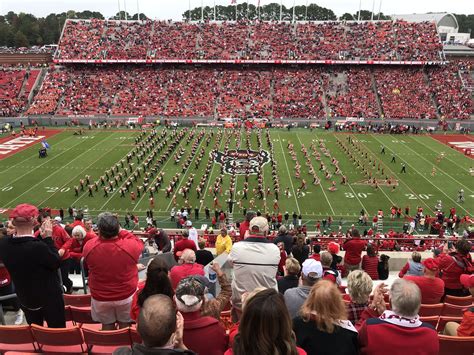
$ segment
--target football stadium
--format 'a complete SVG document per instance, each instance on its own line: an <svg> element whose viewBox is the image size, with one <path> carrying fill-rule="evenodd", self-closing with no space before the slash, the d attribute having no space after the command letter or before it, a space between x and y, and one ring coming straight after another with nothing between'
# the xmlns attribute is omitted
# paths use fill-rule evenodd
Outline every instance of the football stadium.
<svg viewBox="0 0 474 355"><path fill-rule="evenodd" d="M425 3L423 14L384 15L382 1L371 4L373 10L328 8L313 3L256 1L203 2L194 8L181 0L168 9L173 19L153 18L149 0L136 1L136 14L127 12L125 0L96 5L85 11L58 11L63 5L45 11L7 2L0 12L0 354L280 354L474 354L474 216L474 51L473 16L458 3L451 12L435 12ZM386 10L407 11L401 3Z"/></svg>

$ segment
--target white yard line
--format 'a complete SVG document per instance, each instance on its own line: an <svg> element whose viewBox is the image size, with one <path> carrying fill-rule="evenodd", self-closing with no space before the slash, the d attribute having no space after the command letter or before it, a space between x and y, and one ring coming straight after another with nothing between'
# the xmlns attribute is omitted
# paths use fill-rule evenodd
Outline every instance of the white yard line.
<svg viewBox="0 0 474 355"><path fill-rule="evenodd" d="M205 140L208 133L205 133L203 138L201 140L195 154L194 155L192 159L185 172L176 189L176 193L178 193L180 188L185 180L186 177L195 159L199 152L199 150L201 146ZM166 209L167 210L169 210L173 200L171 199ZM199 132L201 131L196 131L196 134L199 135ZM188 153L191 154L191 153L192 152ZM192 144L195 142L191 143Z"/></svg>
<svg viewBox="0 0 474 355"><path fill-rule="evenodd" d="M296 197L296 193L294 187L290 173L289 167L287 161L285 152L282 143L280 134L278 132L279 141L282 153L284 158L285 164L287 169L285 170L287 171L291 186L293 191L293 195L295 200L298 211L298 214L301 214L301 212L298 201ZM334 215L334 210L333 213Z"/></svg>
<svg viewBox="0 0 474 355"><path fill-rule="evenodd" d="M349 181L347 184L360 204L364 211L370 215L369 211L368 210L361 201L357 194L352 187ZM315 134L316 138L319 140L318 136L319 135ZM312 154L311 157L312 159ZM342 170L341 171L342 173Z"/></svg>
<svg viewBox="0 0 474 355"><path fill-rule="evenodd" d="M419 175L429 182L429 184L436 188L438 190L443 194L450 200L453 202L468 214L469 214L469 211L468 211L453 199L449 196L442 190L439 188L428 179L422 174L412 165L405 161L403 162L414 171ZM380 144L381 142L374 136L376 135L372 135Z"/></svg>
<svg viewBox="0 0 474 355"><path fill-rule="evenodd" d="M406 144L405 145L405 146L421 158L430 164L437 167L435 168L450 178L461 186L462 186L467 190L471 192L474 190L472 190L457 180L447 173L442 169L438 166L437 166L422 156ZM429 146L428 148L430 149Z"/></svg>
<svg viewBox="0 0 474 355"><path fill-rule="evenodd" d="M33 155L11 166L4 170L2 170L2 174L3 174L23 163L31 159L37 159L38 155L37 154L33 154ZM61 144L59 143L67 142L66 136L64 139L62 139L56 143L55 144L55 150L61 150L59 149L58 149L56 144ZM48 162L46 162L42 164L35 167L39 167L47 163ZM29 146L31 147L27 147L27 149L25 149L25 151L30 148L34 146L34 145ZM51 136L49 137L53 137L55 136ZM68 149L64 150L67 151L67 150Z"/></svg>
<svg viewBox="0 0 474 355"><path fill-rule="evenodd" d="M56 171L49 175L45 178L36 184L32 186L21 194L17 196L12 200L7 203L6 206L8 206L19 198L35 188L42 183L47 180L52 176L62 171L63 170L56 170ZM89 151L85 151L77 156L75 158L71 160L65 165L64 164L63 169L72 163L77 159L88 152ZM102 143L105 140L101 140L94 145L91 147L94 147ZM68 149L68 150L72 148L72 147Z"/></svg>
<svg viewBox="0 0 474 355"><path fill-rule="evenodd" d="M14 180L9 182L8 184L10 185L21 179L27 175L29 175L34 171L46 164L50 163L70 150L74 148L80 144L81 143L83 143L83 141L79 141L79 143L74 145L67 149L63 152L58 155L56 155L49 160L49 159L46 158L46 161L43 163L39 165L37 165L31 170L30 170L24 174L23 174L19 176L15 179ZM5 171L7 170L3 171L2 170L2 175ZM37 156L37 152L36 155L34 156Z"/></svg>
<svg viewBox="0 0 474 355"><path fill-rule="evenodd" d="M215 161L210 172L208 179L208 182L206 187L201 198L202 202L200 205L199 213L202 209L204 204L205 199L209 186L211 182L211 177L212 179L214 169L217 164ZM223 143L225 143L227 136L226 137L226 132L224 129L223 136L220 141L219 145L217 149L221 149L220 148ZM214 150L214 144L212 147L211 151ZM209 156L207 160L211 159ZM213 160L215 158L213 157L212 157ZM217 132L216 135L214 136L217 136Z"/></svg>

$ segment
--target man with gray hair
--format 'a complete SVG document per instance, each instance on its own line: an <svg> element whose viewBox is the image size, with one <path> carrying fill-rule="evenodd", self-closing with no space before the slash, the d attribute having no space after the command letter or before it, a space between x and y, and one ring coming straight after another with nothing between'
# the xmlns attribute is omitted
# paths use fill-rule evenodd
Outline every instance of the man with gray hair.
<svg viewBox="0 0 474 355"><path fill-rule="evenodd" d="M133 296L137 288L138 278L137 263L144 247L143 242L133 234L120 228L117 216L105 211L98 216L98 223L99 237L91 240L84 246L83 255L89 270L89 285L92 297L91 304L91 313L94 320L102 323L102 330L114 330L117 322L121 329L130 325L130 312Z"/></svg>
<svg viewBox="0 0 474 355"><path fill-rule="evenodd" d="M291 254L294 241L294 239L292 235L288 234L287 229L283 224L279 228L277 237L274 240L274 244L278 246L278 243L283 242L285 251L286 251L287 255Z"/></svg>
<svg viewBox="0 0 474 355"><path fill-rule="evenodd" d="M178 265L172 267L170 274L170 278L173 289L175 289L180 281L186 277L194 275L199 275L204 276L205 274L203 266L197 263L196 262L196 255L194 250L189 249L185 249L182 253L178 260Z"/></svg>
<svg viewBox="0 0 474 355"><path fill-rule="evenodd" d="M367 309L363 312L357 326L359 333L359 343L362 354L379 354L383 353L398 354L419 354L434 355L439 353L439 344L437 332L430 324L424 323L419 319L418 313L421 303L421 293L417 285L403 279L396 279L390 289L390 298L391 310L387 310L384 300L384 295L387 291L383 283L376 287L373 300Z"/></svg>

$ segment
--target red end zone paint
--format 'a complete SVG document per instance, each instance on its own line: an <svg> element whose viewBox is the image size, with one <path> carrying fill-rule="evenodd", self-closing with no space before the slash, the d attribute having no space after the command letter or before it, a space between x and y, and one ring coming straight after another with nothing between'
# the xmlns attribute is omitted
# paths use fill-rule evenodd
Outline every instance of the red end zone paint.
<svg viewBox="0 0 474 355"><path fill-rule="evenodd" d="M447 145L452 148L457 150L463 154L466 154L466 150L470 150L471 154L466 156L474 160L474 137L467 135L432 135L431 137L436 140L442 143Z"/></svg>
<svg viewBox="0 0 474 355"><path fill-rule="evenodd" d="M15 137L11 135L4 137L0 139L0 160L4 159L35 144L41 143L42 139L51 137L61 132L61 130L38 130L38 133L36 137L25 136L21 136L17 134Z"/></svg>

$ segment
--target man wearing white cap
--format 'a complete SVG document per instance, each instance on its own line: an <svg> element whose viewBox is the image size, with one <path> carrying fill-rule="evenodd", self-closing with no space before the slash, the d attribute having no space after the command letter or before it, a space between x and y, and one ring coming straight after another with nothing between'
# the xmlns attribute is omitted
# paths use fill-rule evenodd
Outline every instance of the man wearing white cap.
<svg viewBox="0 0 474 355"><path fill-rule="evenodd" d="M242 295L246 292L250 292L258 287L273 288L278 291L276 275L280 258L280 249L266 238L269 228L267 219L258 215L250 221L248 238L234 244L230 253L229 259L233 266L234 270L234 277L232 283L232 302L234 313L234 319L237 320L241 314L242 300Z"/></svg>
<svg viewBox="0 0 474 355"><path fill-rule="evenodd" d="M315 260L311 258L304 260L302 265L302 269L301 276L302 284L301 286L289 289L284 293L284 298L289 312L292 319L296 317L301 307L305 301L309 294L312 287L322 276L323 270L321 262Z"/></svg>
<svg viewBox="0 0 474 355"><path fill-rule="evenodd" d="M192 222L191 220L187 220L185 225L188 230L189 235L188 239L194 242L196 246L196 250L200 249L199 248L198 243L198 233L196 229L192 226Z"/></svg>

